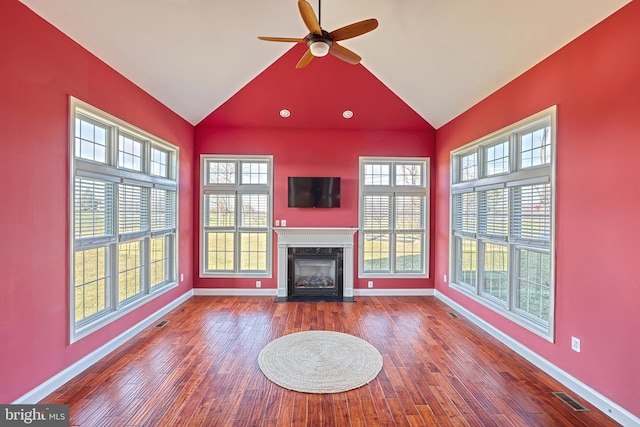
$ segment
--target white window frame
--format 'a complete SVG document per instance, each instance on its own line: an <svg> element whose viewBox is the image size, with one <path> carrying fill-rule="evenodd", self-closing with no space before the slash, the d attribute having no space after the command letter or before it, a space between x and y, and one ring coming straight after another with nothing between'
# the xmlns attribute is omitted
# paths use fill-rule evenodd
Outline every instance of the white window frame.
<svg viewBox="0 0 640 427"><path fill-rule="evenodd" d="M382 157L362 156L359 160L359 228L358 239L358 278L429 278L430 218L430 159L423 157ZM422 266L421 271L398 271L395 265L395 235L403 232L395 229L395 214L394 201L396 196L417 196L423 198L424 208L423 229L409 232L413 234L419 234L423 237L421 251L422 257ZM390 229L384 231L390 234L390 255L388 271L379 271L365 270L364 255L366 232L371 230L365 230L364 211L364 204L365 196L374 196L377 195L387 195L391 197L391 208ZM422 171L422 182L415 186L404 186L396 185L395 179L396 175L395 164L410 164L412 163L421 165ZM365 185L364 175L365 171L365 165L372 164L388 164L390 168L389 185Z"/></svg>
<svg viewBox="0 0 640 427"><path fill-rule="evenodd" d="M553 106L451 152L450 221L449 229L450 241L449 272L449 286L488 307L549 341L554 342L555 324L554 320L555 296L555 267L556 149L557 107ZM549 257L549 297L548 318L546 322L538 316L534 316L519 308L515 299L518 291L517 276L520 250L541 253ZM517 212L512 212L516 188L548 184L550 189L550 212L548 237L528 241L512 238L514 224L511 219ZM485 259L484 255L486 244L507 247L507 296L503 299L484 291L483 284ZM539 128L550 127L550 163L522 168L518 136ZM491 213L480 208L483 194L498 189L506 191L508 196L507 209L508 230L492 234L481 227ZM509 140L509 172L490 175L486 169L485 149L506 140ZM457 262L460 258L458 242L474 242L474 247L469 249L476 252L475 275L467 282L459 279L463 269L457 270ZM479 211L474 215L460 216L456 226L456 198L466 193L471 200L474 193ZM477 152L477 169L475 179L462 180L461 158Z"/></svg>
<svg viewBox="0 0 640 427"><path fill-rule="evenodd" d="M200 249L199 272L201 278L272 278L273 206L273 156L267 155L225 155L204 154L200 156L200 180L199 245ZM234 234L235 245L233 254L235 267L234 271L214 270L207 270L207 228L205 224L205 198L206 194L217 194L234 195L235 201L235 211L234 224L228 227L228 231ZM239 207L239 196L246 193L253 194L263 194L267 196L267 211L266 227L257 229L266 234L266 270L244 271L240 270L241 265L240 260L241 254L240 233L249 229L240 228L238 211ZM207 178L209 162L221 162L236 162L235 183L231 184L221 184L209 183ZM239 165L243 162L253 162L267 162L267 184L240 184L240 177L241 171Z"/></svg>
<svg viewBox="0 0 640 427"><path fill-rule="evenodd" d="M141 306L151 300L178 286L178 216L179 208L178 204L179 148L145 131L127 123L76 98L69 97L70 138L69 147L70 168L69 195L69 242L70 266L69 283L70 287L69 306L70 343L75 342ZM113 190L107 198L112 213L104 215L110 225L110 232L103 236L84 238L76 238L76 217L76 179L106 183ZM106 277L104 287L104 308L76 321L76 275L75 254L92 249L103 250L107 255L103 260ZM149 199L142 202L139 231L123 232L118 228L119 212L118 188L128 185L139 188L144 197L150 196L152 189L166 190L169 199L162 216L165 220L164 227L158 226L158 220L154 228L150 222L152 209ZM76 118L85 119L107 130L105 162L76 157ZM119 245L136 241L140 245L139 264L135 266L137 292L132 296L119 301L119 278L118 255ZM137 171L118 167L118 137L121 133L142 143L142 171ZM166 253L166 263L163 267L165 280L151 285L151 240L163 237ZM168 153L168 168L166 177L150 175L150 161L148 155L152 146ZM82 291L86 291L85 286L92 281L81 283Z"/></svg>

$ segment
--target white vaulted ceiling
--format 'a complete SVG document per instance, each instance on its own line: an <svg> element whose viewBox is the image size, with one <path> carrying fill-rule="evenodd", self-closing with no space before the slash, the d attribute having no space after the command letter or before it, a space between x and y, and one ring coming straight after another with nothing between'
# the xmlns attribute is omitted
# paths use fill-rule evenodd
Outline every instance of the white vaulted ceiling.
<svg viewBox="0 0 640 427"><path fill-rule="evenodd" d="M368 18L377 18L380 26L375 31L341 43L363 57L362 65L429 123L438 128L563 46L629 2L631 0L323 0L321 7L321 25L327 31ZM192 124L197 124L290 49L292 44L259 41L256 36L304 37L308 33L299 15L295 0L22 0L25 5ZM309 1L317 13L317 0ZM287 99L277 100L282 105L287 105ZM291 74L305 71L290 69Z"/></svg>

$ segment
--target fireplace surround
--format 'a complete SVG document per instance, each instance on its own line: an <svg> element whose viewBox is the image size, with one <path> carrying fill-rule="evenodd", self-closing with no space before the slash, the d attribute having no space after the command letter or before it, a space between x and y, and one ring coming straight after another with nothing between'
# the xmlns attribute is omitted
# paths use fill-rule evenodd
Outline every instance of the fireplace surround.
<svg viewBox="0 0 640 427"><path fill-rule="evenodd" d="M343 248L317 247L288 247L288 299L328 298L332 300L340 300L343 296Z"/></svg>
<svg viewBox="0 0 640 427"><path fill-rule="evenodd" d="M320 261L330 253L341 252L342 262L341 275L336 282L340 279L342 287L341 301L354 301L354 235L357 230L356 228L342 228L314 227L306 228L280 227L274 229L277 235L278 250L277 255L277 290L276 301L289 301L294 299L290 292L290 282L292 271L289 265L291 248L302 254L320 254ZM340 269L336 263L336 274L340 274ZM325 286L325 283L315 283L316 286ZM315 293L308 288L307 293ZM315 281L322 280L327 281L327 279L320 279L316 278Z"/></svg>

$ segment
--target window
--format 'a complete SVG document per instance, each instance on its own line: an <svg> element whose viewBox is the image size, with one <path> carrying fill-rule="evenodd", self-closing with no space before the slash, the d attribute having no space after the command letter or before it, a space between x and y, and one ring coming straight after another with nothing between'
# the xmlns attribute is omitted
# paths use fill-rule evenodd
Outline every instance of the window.
<svg viewBox="0 0 640 427"><path fill-rule="evenodd" d="M428 172L428 159L421 158L389 159L367 157L360 160L360 190L359 277L426 277L428 273L428 237L427 233L429 181Z"/></svg>
<svg viewBox="0 0 640 427"><path fill-rule="evenodd" d="M452 153L451 206L451 286L467 294L550 340L553 336L554 279L553 272L554 232L553 228L555 181L553 161L555 125L555 106L493 135L464 147Z"/></svg>
<svg viewBox="0 0 640 427"><path fill-rule="evenodd" d="M202 202L201 219L201 276L206 277L223 277L227 276L244 277L265 277L271 274L271 254L272 180L272 161L270 157L226 157L208 155L202 157L201 198Z"/></svg>
<svg viewBox="0 0 640 427"><path fill-rule="evenodd" d="M71 115L72 131L70 148L71 162L71 266L70 326L72 341L79 339L177 284L177 148L86 104L71 98Z"/></svg>

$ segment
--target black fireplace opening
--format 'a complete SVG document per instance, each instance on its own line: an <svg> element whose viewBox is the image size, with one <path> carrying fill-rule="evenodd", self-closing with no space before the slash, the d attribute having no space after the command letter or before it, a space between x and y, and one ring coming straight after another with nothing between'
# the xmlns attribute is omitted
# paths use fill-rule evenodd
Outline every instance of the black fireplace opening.
<svg viewBox="0 0 640 427"><path fill-rule="evenodd" d="M299 301L343 301L343 248L339 247L289 247L288 252L288 301Z"/></svg>

